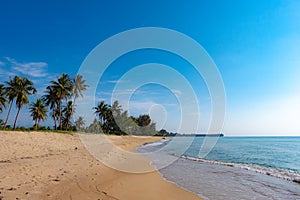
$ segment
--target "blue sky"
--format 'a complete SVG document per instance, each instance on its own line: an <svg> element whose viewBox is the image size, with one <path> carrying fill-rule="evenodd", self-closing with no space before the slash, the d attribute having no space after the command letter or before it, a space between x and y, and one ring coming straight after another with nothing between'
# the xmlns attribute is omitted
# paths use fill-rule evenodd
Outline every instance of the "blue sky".
<svg viewBox="0 0 300 200"><path fill-rule="evenodd" d="M161 27L176 30L192 38L202 45L214 61L218 68L223 79L227 97L226 116L224 126L224 132L228 135L300 135L300 128L298 121L300 117L300 92L299 88L300 60L299 54L300 50L300 1L190 1L186 3L182 1L91 1L87 2L67 1L5 1L1 1L0 23L1 27L0 38L0 82L7 81L9 76L18 75L29 76L33 81L41 94L48 82L63 73L68 73L74 77L85 58L99 43L116 34L129 29L144 27ZM196 92L201 114L199 132L206 130L211 114L208 91L203 80L195 75L186 62L172 54L155 50L145 50L133 52L118 59L107 69L97 88L96 100L110 100L110 95L118 80L129 70L138 65L149 63L160 63L173 67L190 80ZM164 127L171 131L176 131L180 122L177 97L184 93L180 89L171 91L159 85L152 84L141 87L133 93L130 104L130 112L134 114L151 112L159 127ZM19 124L27 126L34 124L28 116L28 111L24 107ZM188 132L189 123L183 126L183 132ZM0 115L3 120L7 116L5 112ZM170 77L166 76L166 80L172 81ZM13 112L10 123L15 116Z"/></svg>

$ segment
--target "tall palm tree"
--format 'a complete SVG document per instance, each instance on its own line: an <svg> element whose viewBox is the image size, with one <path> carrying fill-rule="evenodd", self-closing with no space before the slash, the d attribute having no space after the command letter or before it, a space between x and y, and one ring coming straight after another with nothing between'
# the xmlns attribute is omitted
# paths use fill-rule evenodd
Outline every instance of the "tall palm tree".
<svg viewBox="0 0 300 200"><path fill-rule="evenodd" d="M54 129L57 130L57 124L56 124L58 117L58 112L59 114L58 107L58 99L55 91L53 87L47 85L45 94L42 98L45 103L47 107L48 105L51 110L51 115L53 119L54 123Z"/></svg>
<svg viewBox="0 0 300 200"><path fill-rule="evenodd" d="M83 76L79 74L77 75L76 76L73 81L74 81L73 84L73 97L74 95L73 103L75 107L76 103L76 99L80 96L83 98L83 94L82 92L86 90L87 90L88 86L88 85L85 84L85 80L83 80Z"/></svg>
<svg viewBox="0 0 300 200"><path fill-rule="evenodd" d="M65 124L64 122L66 129L67 130L68 130L71 124L70 121L72 115L73 109L74 111L73 106L74 108L73 103L72 101L68 101L67 104L62 111L64 115L64 117L65 121L64 119Z"/></svg>
<svg viewBox="0 0 300 200"><path fill-rule="evenodd" d="M5 88L3 84L0 84L0 113L1 113L3 112L3 108L6 108L6 104L7 100L6 97Z"/></svg>
<svg viewBox="0 0 300 200"><path fill-rule="evenodd" d="M4 127L6 127L10 114L13 103L16 97L16 93L17 89L16 90L17 83L16 83L19 78L20 77L16 76L12 79L9 80L11 81L7 81L5 82L7 86L5 88L5 92L7 96L9 105L9 108L6 119L4 123Z"/></svg>
<svg viewBox="0 0 300 200"><path fill-rule="evenodd" d="M16 99L17 113L15 119L13 128L15 129L16 127L16 123L22 106L29 103L28 96L29 95L36 94L37 90L36 89L33 85L33 82L28 79L29 78L23 77L17 77L16 84Z"/></svg>
<svg viewBox="0 0 300 200"><path fill-rule="evenodd" d="M50 83L53 85L49 86L55 91L57 98L59 113L59 124L61 131L62 129L62 118L63 120L62 111L62 100L66 100L70 97L71 97L73 89L72 79L66 74L62 74L61 77L58 78L57 81L51 81Z"/></svg>
<svg viewBox="0 0 300 200"><path fill-rule="evenodd" d="M54 121L54 127L56 131L57 129L57 122L59 118L59 111L58 107L54 107L56 108L54 109L50 112L50 114Z"/></svg>
<svg viewBox="0 0 300 200"><path fill-rule="evenodd" d="M31 115L33 119L35 122L35 127L36 131L39 126L40 120L45 121L47 117L47 111L46 106L43 100L44 99L38 98L36 101L36 102L30 104L30 109Z"/></svg>

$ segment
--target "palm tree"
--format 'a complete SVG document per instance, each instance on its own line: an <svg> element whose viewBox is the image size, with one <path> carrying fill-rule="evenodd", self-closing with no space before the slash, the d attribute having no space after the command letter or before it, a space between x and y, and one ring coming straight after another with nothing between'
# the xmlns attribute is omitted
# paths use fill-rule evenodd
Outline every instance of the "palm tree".
<svg viewBox="0 0 300 200"><path fill-rule="evenodd" d="M117 100L115 102L114 100L112 107L111 105L111 110L114 117L121 115L122 110L121 106Z"/></svg>
<svg viewBox="0 0 300 200"><path fill-rule="evenodd" d="M3 84L0 84L0 113L1 113L3 112L3 108L6 108L6 103L7 101L5 92L5 88Z"/></svg>
<svg viewBox="0 0 300 200"><path fill-rule="evenodd" d="M52 113L51 114L52 117L54 122L54 127L56 131L57 129L57 124L56 124L58 117L58 112L59 114L58 107L58 99L53 87L49 86L47 86L46 89L46 94L42 96L44 103L45 101L46 106L49 106L51 110Z"/></svg>
<svg viewBox="0 0 300 200"><path fill-rule="evenodd" d="M73 103L72 101L68 101L67 104L62 111L64 115L64 119L66 130L68 130L71 124L70 121L72 115L73 109L74 111L73 106L74 108Z"/></svg>
<svg viewBox="0 0 300 200"><path fill-rule="evenodd" d="M116 134L122 134L122 135L131 133L132 130L134 125L135 125L132 121L130 117L128 117L128 111L125 111L120 114L121 115L115 116L114 115L114 119L116 126L115 131L119 132Z"/></svg>
<svg viewBox="0 0 300 200"><path fill-rule="evenodd" d="M76 76L73 81L74 81L73 84L74 84L73 87L73 94L74 98L73 101L74 107L76 104L76 100L80 95L83 99L83 95L82 92L86 90L87 90L88 85L85 84L85 80L83 80L83 76L79 74L77 75Z"/></svg>
<svg viewBox="0 0 300 200"><path fill-rule="evenodd" d="M91 123L87 129L88 132L95 133L100 133L101 131L101 126L98 120L95 118L92 124Z"/></svg>
<svg viewBox="0 0 300 200"><path fill-rule="evenodd" d="M62 118L63 120L62 111L62 100L66 100L71 96L73 89L72 79L66 74L62 74L61 77L59 77L57 81L53 81L49 82L52 84L51 86L56 95L58 104L59 114L59 124L61 131L62 129Z"/></svg>
<svg viewBox="0 0 300 200"><path fill-rule="evenodd" d="M30 109L31 115L33 119L35 122L35 127L36 131L39 126L40 120L45 121L45 120L47 117L47 111L46 106L43 100L44 99L38 98L35 103L31 103L30 105Z"/></svg>
<svg viewBox="0 0 300 200"><path fill-rule="evenodd" d="M104 101L100 101L102 102L98 103L97 107L93 107L94 110L95 108L95 115L96 113L99 117L100 122L103 126L104 123L107 119L109 108L110 107L106 104L105 103Z"/></svg>
<svg viewBox="0 0 300 200"><path fill-rule="evenodd" d="M7 82L8 81L4 82L8 85L5 88L5 92L7 96L9 104L9 108L6 119L4 123L4 127L6 127L10 114L13 103L16 97L16 92L17 88L16 90L17 83L16 83L19 78L20 77L16 76L14 78Z"/></svg>
<svg viewBox="0 0 300 200"><path fill-rule="evenodd" d="M77 130L82 130L85 125L85 122L82 116L78 116L80 117L75 121L75 125Z"/></svg>
<svg viewBox="0 0 300 200"><path fill-rule="evenodd" d="M50 114L54 121L54 127L56 131L57 129L57 121L59 118L59 111L58 107L54 107L56 108L52 110Z"/></svg>
<svg viewBox="0 0 300 200"><path fill-rule="evenodd" d="M25 77L17 77L16 84L16 88L15 86L16 92L16 105L18 110L16 115L13 128L15 129L16 127L16 123L22 106L29 103L28 96L29 95L36 94L37 91L33 85L32 81Z"/></svg>

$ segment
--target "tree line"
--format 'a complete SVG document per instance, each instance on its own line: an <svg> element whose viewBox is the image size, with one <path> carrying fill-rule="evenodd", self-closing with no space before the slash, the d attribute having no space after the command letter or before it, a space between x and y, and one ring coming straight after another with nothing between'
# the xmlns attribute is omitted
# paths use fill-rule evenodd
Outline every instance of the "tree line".
<svg viewBox="0 0 300 200"><path fill-rule="evenodd" d="M87 86L81 75L76 75L76 77L72 78L67 74L63 74L56 79L58 80L50 81L50 85L46 87L45 94L34 102L30 103L29 107L31 116L35 123L34 125L35 129L38 129L40 122L46 120L48 116L47 114L48 106L51 110L49 116L51 116L54 122L54 130L69 130L71 126L71 118L75 111L75 104L78 97L83 97L82 92L87 89ZM37 91L32 81L25 77L15 76L3 84L0 84L0 113L1 112L8 107L7 115L5 121L1 120L2 127L5 128L11 127L7 124L10 117L12 107L15 104L17 111L14 121L13 127L14 131L17 127L17 123L21 109L25 105L29 104L29 99L28 97L37 93Z"/></svg>
<svg viewBox="0 0 300 200"><path fill-rule="evenodd" d="M45 120L50 116L54 122L53 127L54 130L78 130L88 132L102 132L106 134L127 135L125 134L142 135L153 135L157 134L155 127L156 124L152 122L150 116L146 114L136 117L128 115L128 111L124 111L118 101L114 101L112 105L107 104L103 101L99 102L97 106L92 108L97 117L88 127L85 127L85 122L83 117L79 117L73 125L72 120L71 120L75 112L76 101L79 97L83 98L83 91L87 90L88 86L84 83L86 82L80 74L73 78L67 74L63 74L55 80L54 80L47 86L42 97L38 98L33 102L29 103L29 96L37 94L37 91L32 81L25 77L14 76L14 77L0 85L0 113L7 109L7 114L5 120L0 119L0 124L2 128L11 128L8 122L11 116L11 110L14 104L18 110L14 118L13 129L16 129L19 116L23 106L29 104L29 110L34 124L32 128L36 130L40 128L40 122Z"/></svg>
<svg viewBox="0 0 300 200"><path fill-rule="evenodd" d="M107 104L106 105L104 101L100 101L97 106L93 108L95 110L95 114L98 116L99 120L94 120L93 124L88 127L88 132L96 132L100 129L105 133L109 134L124 135L128 134L135 135L156 135L156 124L152 122L150 117L148 114L138 115L140 117L128 116L128 111L123 111L122 107L118 101L114 101L112 105Z"/></svg>

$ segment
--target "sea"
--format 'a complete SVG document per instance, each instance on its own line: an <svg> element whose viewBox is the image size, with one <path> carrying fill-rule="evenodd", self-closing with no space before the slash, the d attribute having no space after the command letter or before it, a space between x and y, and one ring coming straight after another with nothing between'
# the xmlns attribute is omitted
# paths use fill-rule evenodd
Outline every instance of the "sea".
<svg viewBox="0 0 300 200"><path fill-rule="evenodd" d="M136 150L152 160L151 164L157 169L163 178L176 184L181 187L198 195L204 199L218 200L261 199L294 199L300 200L300 137L224 137L175 137L155 143L145 144Z"/></svg>

